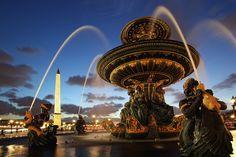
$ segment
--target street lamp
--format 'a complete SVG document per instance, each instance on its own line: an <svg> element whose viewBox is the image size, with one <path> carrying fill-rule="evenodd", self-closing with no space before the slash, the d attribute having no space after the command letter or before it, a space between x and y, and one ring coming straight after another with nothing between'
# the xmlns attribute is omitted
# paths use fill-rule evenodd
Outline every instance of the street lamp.
<svg viewBox="0 0 236 157"><path fill-rule="evenodd" d="M2 136L4 134L4 130L2 128L1 133ZM0 118L0 125L2 125L2 118Z"/></svg>
<svg viewBox="0 0 236 157"><path fill-rule="evenodd" d="M95 123L95 121L96 115L92 115L93 121L94 125Z"/></svg>
<svg viewBox="0 0 236 157"><path fill-rule="evenodd" d="M16 133L18 133L18 126L19 122L18 121L14 122L16 123Z"/></svg>
<svg viewBox="0 0 236 157"><path fill-rule="evenodd" d="M9 122L11 127L11 132L9 133L12 133L12 126L14 122L14 120L10 120Z"/></svg>
<svg viewBox="0 0 236 157"><path fill-rule="evenodd" d="M235 113L236 99L236 97L234 96L232 96L231 101L233 103L232 108L233 106L233 112L234 118L236 116Z"/></svg>
<svg viewBox="0 0 236 157"><path fill-rule="evenodd" d="M235 118L235 115L233 114L229 117L233 119Z"/></svg>
<svg viewBox="0 0 236 157"><path fill-rule="evenodd" d="M72 121L73 124L71 125L75 125L76 121L74 118Z"/></svg>
<svg viewBox="0 0 236 157"><path fill-rule="evenodd" d="M66 122L62 122L62 130L65 131L66 129Z"/></svg>
<svg viewBox="0 0 236 157"><path fill-rule="evenodd" d="M92 129L93 133L95 130L95 126L96 128L95 123L95 121L96 115L92 115L93 127L93 131Z"/></svg>

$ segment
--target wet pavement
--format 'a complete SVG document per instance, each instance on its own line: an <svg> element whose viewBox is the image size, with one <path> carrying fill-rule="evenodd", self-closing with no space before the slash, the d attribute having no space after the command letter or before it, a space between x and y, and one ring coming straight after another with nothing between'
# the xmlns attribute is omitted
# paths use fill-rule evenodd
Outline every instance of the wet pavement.
<svg viewBox="0 0 236 157"><path fill-rule="evenodd" d="M0 142L0 156L2 157L6 156L23 157L42 157L46 156L53 157L97 157L131 157L133 156L138 157L157 156L164 157L178 157L179 155L178 149L177 142L169 141L164 141L160 142L156 141L146 141L142 140L136 141L117 141L119 140L113 141L112 139L108 138L103 134L92 134L88 136L78 136L74 135L62 136L58 136L58 142L56 148L34 149L29 149L27 146L27 138L22 138L14 140L15 139Z"/></svg>
<svg viewBox="0 0 236 157"><path fill-rule="evenodd" d="M21 138L8 140L4 141L0 141L0 156L3 157L7 156L16 157L147 157L151 156L160 157L179 157L180 155L178 149L177 140L173 138L168 140L118 140L110 137L108 133L99 134L91 134L83 136L72 135L62 136L57 136L58 140L56 148L33 149L29 149L27 145L27 138ZM236 131L231 131L234 136L236 139ZM233 145L235 151L236 142L234 139Z"/></svg>

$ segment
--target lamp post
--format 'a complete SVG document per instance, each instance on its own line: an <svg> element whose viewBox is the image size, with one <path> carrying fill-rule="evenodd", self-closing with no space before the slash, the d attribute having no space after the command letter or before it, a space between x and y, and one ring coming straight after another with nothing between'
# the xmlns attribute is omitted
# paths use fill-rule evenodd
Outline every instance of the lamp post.
<svg viewBox="0 0 236 157"><path fill-rule="evenodd" d="M20 122L20 127L23 127L23 122Z"/></svg>
<svg viewBox="0 0 236 157"><path fill-rule="evenodd" d="M72 126L74 126L76 122L76 120L74 118L72 121Z"/></svg>
<svg viewBox="0 0 236 157"><path fill-rule="evenodd" d="M14 122L16 123L16 133L18 133L18 126L19 122L18 121Z"/></svg>
<svg viewBox="0 0 236 157"><path fill-rule="evenodd" d="M2 136L4 134L4 130L2 128L1 133ZM2 118L0 118L0 125L2 125Z"/></svg>
<svg viewBox="0 0 236 157"><path fill-rule="evenodd" d="M10 120L9 122L11 127L11 132L10 132L12 135L12 126L14 122L14 120Z"/></svg>
<svg viewBox="0 0 236 157"><path fill-rule="evenodd" d="M234 119L236 117L235 112L236 101L236 97L234 96L232 96L231 101L233 103L232 108L233 106L233 113Z"/></svg>
<svg viewBox="0 0 236 157"><path fill-rule="evenodd" d="M62 122L62 126L63 130L66 130L66 122Z"/></svg>
<svg viewBox="0 0 236 157"><path fill-rule="evenodd" d="M96 128L95 121L96 115L92 115L93 123L93 133L95 130L95 126Z"/></svg>
<svg viewBox="0 0 236 157"><path fill-rule="evenodd" d="M75 133L76 129L75 126L76 120L74 118L72 121L72 126L71 131L72 129Z"/></svg>
<svg viewBox="0 0 236 157"><path fill-rule="evenodd" d="M93 121L94 125L95 123L95 121L96 115L92 115Z"/></svg>

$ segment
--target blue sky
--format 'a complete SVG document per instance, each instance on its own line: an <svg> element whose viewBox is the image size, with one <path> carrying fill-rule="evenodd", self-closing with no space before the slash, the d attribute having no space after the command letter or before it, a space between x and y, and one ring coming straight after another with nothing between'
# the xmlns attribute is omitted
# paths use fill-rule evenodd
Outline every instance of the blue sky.
<svg viewBox="0 0 236 157"><path fill-rule="evenodd" d="M182 0L178 1L174 0L104 0L96 1L92 0L68 1L56 1L36 0L32 1L0 0L0 18L1 22L0 29L0 108L0 116L5 117L10 117L14 115L22 115L24 109L26 110L36 91L47 67L58 49L65 39L76 29L85 25L92 25L101 31L109 42L109 48L106 44L96 32L89 30L83 31L77 35L67 44L59 55L52 67L38 96L38 100L46 100L54 104L53 97L47 99L43 99L49 95L54 95L56 69L60 67L61 75L61 101L64 106L64 112L69 116L77 110L82 94L82 87L81 82L86 74L90 64L96 55L102 54L115 47L121 45L120 37L120 33L125 24L134 19L145 16L152 16L156 7L162 5L168 8L176 18L188 42L197 49L205 63L205 70L199 70L201 81L206 84L206 88L213 88L216 96L228 103L230 99L236 92L235 88L236 80L236 64L235 60L236 56L236 42L232 40L232 36L236 36L236 2L233 0L223 1L219 0L197 1ZM117 91L115 87L110 86L105 88L89 86L85 89L82 107L90 114L98 111L97 108L108 107L107 111L104 115L117 112L128 99L125 91ZM177 102L181 97L183 80L169 87L166 93L166 102L171 105L178 106ZM161 16L171 27L172 31L171 39L180 40L175 31L175 29L168 18ZM73 76L77 78L77 84L70 85L67 81ZM223 25L231 34L231 39L225 32L219 25ZM6 71L10 68L16 71L11 73ZM94 65L92 69L92 73L96 70ZM37 103L33 108L37 108Z"/></svg>

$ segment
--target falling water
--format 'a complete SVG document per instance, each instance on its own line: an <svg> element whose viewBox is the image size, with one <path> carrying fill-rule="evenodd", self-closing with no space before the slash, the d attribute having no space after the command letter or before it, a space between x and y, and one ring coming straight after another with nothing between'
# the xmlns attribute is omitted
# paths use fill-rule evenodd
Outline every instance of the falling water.
<svg viewBox="0 0 236 157"><path fill-rule="evenodd" d="M200 75L200 80L205 83L206 83L210 82L208 81L208 77L206 71L206 65L204 60L202 60L204 59L200 57L200 62L198 68L198 72Z"/></svg>
<svg viewBox="0 0 236 157"><path fill-rule="evenodd" d="M226 37L236 46L236 38L232 32L224 25L220 22L215 20L207 20L205 21L204 21L196 25L193 29L190 34L191 36L194 35L196 34L194 33L202 32L202 30L199 30L203 28L205 28L203 29L210 28L208 29L217 33L221 33Z"/></svg>
<svg viewBox="0 0 236 157"><path fill-rule="evenodd" d="M220 22L215 20L205 20L207 21L203 21L196 25L189 34L190 37L197 38L197 35L202 32L202 29L206 29L207 27L211 32L212 30L212 34L216 34L220 33L224 36L227 37L236 47L236 38L232 32L224 25ZM205 76L205 81L203 82L207 82L207 78L206 73L204 75L205 64L201 57L200 63L198 69L200 73L200 77L201 76ZM200 41L202 40L197 40ZM202 81L202 77L201 78Z"/></svg>
<svg viewBox="0 0 236 157"><path fill-rule="evenodd" d="M96 61L102 57L102 55L100 54L98 55L96 55L90 64L90 65L87 72L83 87L80 101L79 105L78 116L79 116L81 109L83 98L85 87L87 83L88 78L91 70L93 66L96 62Z"/></svg>
<svg viewBox="0 0 236 157"><path fill-rule="evenodd" d="M181 38L181 39L183 42L188 54L194 70L194 74L196 79L198 80L196 81L201 81L199 80L199 76L197 70L197 69L194 62L188 46L184 36L175 18L171 12L165 7L164 6L160 6L156 8L154 12L154 18L156 18L160 16L162 14L166 15L171 20L175 26Z"/></svg>
<svg viewBox="0 0 236 157"><path fill-rule="evenodd" d="M213 21L209 21L209 25L214 28L215 28L223 32L224 34L225 35L232 41L235 46L236 46L236 39L234 35L228 28L218 21L212 20Z"/></svg>
<svg viewBox="0 0 236 157"><path fill-rule="evenodd" d="M46 71L43 77L37 90L33 100L29 109L30 112L32 108L36 99L41 88L48 73L51 68L51 67L59 54L66 44L76 35L80 32L87 30L89 30L93 31L99 35L106 45L107 49L109 46L108 42L109 43L106 39L103 33L97 28L93 26L89 25L84 25L86 26L82 26L78 28L68 36L61 46L59 48L53 58L46 70Z"/></svg>

